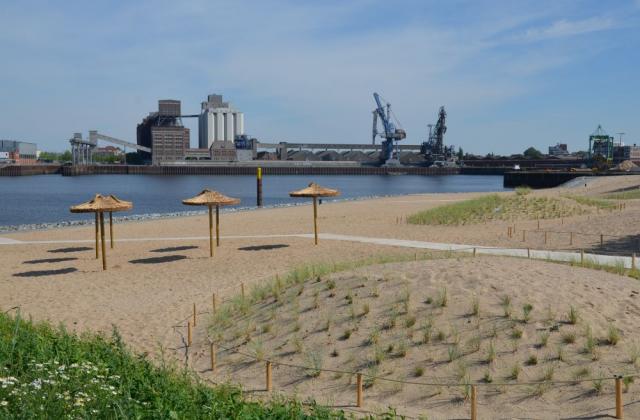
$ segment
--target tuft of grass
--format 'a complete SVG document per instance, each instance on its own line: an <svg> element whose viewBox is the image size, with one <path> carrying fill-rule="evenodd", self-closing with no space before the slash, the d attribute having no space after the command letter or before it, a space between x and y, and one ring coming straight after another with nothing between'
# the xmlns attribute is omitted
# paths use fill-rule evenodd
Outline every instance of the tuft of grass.
<svg viewBox="0 0 640 420"><path fill-rule="evenodd" d="M516 195L520 196L524 196L529 194L531 192L531 188L527 186L519 186L521 187L516 187L515 191Z"/></svg>
<svg viewBox="0 0 640 420"><path fill-rule="evenodd" d="M361 315L363 317L370 313L370 307L368 303L364 303L362 306Z"/></svg>
<svg viewBox="0 0 640 420"><path fill-rule="evenodd" d="M590 327L587 327L585 333L585 339L586 337L585 343L584 352L592 355L593 360L596 360L597 356L596 349L597 351L597 341L594 337L592 331Z"/></svg>
<svg viewBox="0 0 640 420"><path fill-rule="evenodd" d="M471 353L475 353L479 351L481 347L481 344L482 340L480 336L476 335L468 340L467 345L468 348Z"/></svg>
<svg viewBox="0 0 640 420"><path fill-rule="evenodd" d="M542 379L544 381L549 381L553 380L554 375L555 371L555 366L553 365L551 365L544 368Z"/></svg>
<svg viewBox="0 0 640 420"><path fill-rule="evenodd" d="M376 365L380 365L386 358L387 356L387 352L381 347L383 346L375 345L373 351L373 356L374 362Z"/></svg>
<svg viewBox="0 0 640 420"><path fill-rule="evenodd" d="M483 382L488 383L492 383L493 381L493 377L490 371L488 370L486 370L482 378Z"/></svg>
<svg viewBox="0 0 640 420"><path fill-rule="evenodd" d="M298 337L294 337L292 341L292 344L294 348L295 353L297 353L299 354L304 352L304 344L302 340Z"/></svg>
<svg viewBox="0 0 640 420"><path fill-rule="evenodd" d="M497 354L495 345L494 341L490 341L486 351L485 360L486 363L489 364L493 363L496 359Z"/></svg>
<svg viewBox="0 0 640 420"><path fill-rule="evenodd" d="M537 365L538 363L538 359L537 355L533 354L530 354L527 359L526 358L525 364L529 366Z"/></svg>
<svg viewBox="0 0 640 420"><path fill-rule="evenodd" d="M616 346L620 339L620 333L619 329L612 324L610 324L607 331L607 342L609 345Z"/></svg>
<svg viewBox="0 0 640 420"><path fill-rule="evenodd" d="M589 377L591 374L591 370L586 366L579 368L573 373L573 376L574 380L580 380Z"/></svg>
<svg viewBox="0 0 640 420"><path fill-rule="evenodd" d="M398 345L396 351L396 356L402 358L406 357L408 349L408 344L406 340L403 339L398 342Z"/></svg>
<svg viewBox="0 0 640 420"><path fill-rule="evenodd" d="M556 350L556 357L558 361L565 362L566 360L566 355L563 347L562 346L558 346Z"/></svg>
<svg viewBox="0 0 640 420"><path fill-rule="evenodd" d="M593 380L592 384L594 393L598 395L600 395L603 391L604 386L604 382L602 376L600 375L599 377Z"/></svg>
<svg viewBox="0 0 640 420"><path fill-rule="evenodd" d="M574 331L571 331L563 333L562 338L562 342L565 344L571 344L575 343L576 339L576 334Z"/></svg>
<svg viewBox="0 0 640 420"><path fill-rule="evenodd" d="M414 326L416 322L416 317L413 315L409 315L405 320L405 326L406 328L410 328Z"/></svg>
<svg viewBox="0 0 640 420"><path fill-rule="evenodd" d="M435 335L436 342L437 341L442 342L446 340L447 336L446 332L443 330L438 330Z"/></svg>
<svg viewBox="0 0 640 420"><path fill-rule="evenodd" d="M340 337L341 340L347 340L351 337L352 331L351 329L345 329Z"/></svg>
<svg viewBox="0 0 640 420"><path fill-rule="evenodd" d="M424 369L425 368L418 366L414 368L413 372L413 376L416 377L422 377L424 374Z"/></svg>
<svg viewBox="0 0 640 420"><path fill-rule="evenodd" d="M624 387L623 391L626 393L628 392L631 384L634 383L634 377L632 376L624 376L622 380Z"/></svg>
<svg viewBox="0 0 640 420"><path fill-rule="evenodd" d="M453 345L449 346L447 350L448 359L449 363L450 363L460 358L461 356L460 350L458 346L459 345Z"/></svg>
<svg viewBox="0 0 640 420"><path fill-rule="evenodd" d="M522 312L523 310L523 320L526 324L527 323L530 321L530 315L533 309L533 307L531 304L527 303L528 304L523 305Z"/></svg>
<svg viewBox="0 0 640 420"><path fill-rule="evenodd" d="M628 347L627 352L629 359L629 363L637 367L639 366L640 358L640 347L637 343L633 343Z"/></svg>
<svg viewBox="0 0 640 420"><path fill-rule="evenodd" d="M538 346L541 347L545 347L547 346L550 335L551 334L547 331L544 331L539 334L539 341Z"/></svg>
<svg viewBox="0 0 640 420"><path fill-rule="evenodd" d="M522 369L518 363L515 363L510 370L509 379L516 380L517 380L522 370Z"/></svg>
<svg viewBox="0 0 640 420"><path fill-rule="evenodd" d="M595 198L591 197L570 195L566 195L565 197L575 201L580 204L585 206L596 207L602 209L613 209L616 207L616 203L605 200Z"/></svg>
<svg viewBox="0 0 640 420"><path fill-rule="evenodd" d="M448 303L447 287L443 287L440 291L437 297L436 301L436 305L439 307L446 307Z"/></svg>
<svg viewBox="0 0 640 420"><path fill-rule="evenodd" d="M470 315L473 316L479 316L480 310L480 305L479 300L477 296L474 296L472 299L471 304Z"/></svg>
<svg viewBox="0 0 640 420"><path fill-rule="evenodd" d="M522 330L518 328L513 328L510 334L510 338L514 340L520 340L523 336L523 330Z"/></svg>
<svg viewBox="0 0 640 420"><path fill-rule="evenodd" d="M640 189L634 189L632 190L624 191L613 193L607 194L603 197L606 199L617 200L640 199Z"/></svg>
<svg viewBox="0 0 640 420"><path fill-rule="evenodd" d="M569 324L573 325L577 324L577 323L579 319L579 313L577 309L573 306L570 306L570 308L568 314L568 320Z"/></svg>
<svg viewBox="0 0 640 420"><path fill-rule="evenodd" d="M307 376L312 377L317 377L321 375L323 364L323 359L322 352L318 349L314 349L307 352L305 356L305 362L307 369Z"/></svg>

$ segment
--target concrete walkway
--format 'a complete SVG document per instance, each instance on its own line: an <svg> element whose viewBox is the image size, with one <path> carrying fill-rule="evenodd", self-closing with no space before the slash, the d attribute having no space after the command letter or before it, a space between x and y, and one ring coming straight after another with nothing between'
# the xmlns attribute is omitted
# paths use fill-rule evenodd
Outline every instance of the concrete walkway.
<svg viewBox="0 0 640 420"><path fill-rule="evenodd" d="M443 243L385 238L379 238L326 233L318 235L321 240L347 241L398 247L444 251L466 252L480 254L519 257L543 260L570 262L578 262L581 258L580 252L557 251L514 248L503 248L479 245ZM632 268L632 257L591 254L583 253L584 261L613 266L623 266L627 268ZM0 237L0 246L4 245L55 244L94 243L94 239L78 240L22 241ZM159 237L137 238L117 238L118 242L176 241L209 240L209 236L194 236L190 237ZM220 236L224 239L252 239L275 238L313 238L313 234L283 234L279 235L250 235Z"/></svg>

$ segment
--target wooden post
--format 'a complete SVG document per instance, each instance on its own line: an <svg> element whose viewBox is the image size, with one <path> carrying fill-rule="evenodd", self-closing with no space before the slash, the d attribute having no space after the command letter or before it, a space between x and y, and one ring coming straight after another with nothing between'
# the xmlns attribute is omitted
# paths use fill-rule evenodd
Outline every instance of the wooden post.
<svg viewBox="0 0 640 420"><path fill-rule="evenodd" d="M100 211L99 215L100 223L100 232L101 244L102 260L103 270L107 270L106 256L105 247L105 242L104 221L104 213Z"/></svg>
<svg viewBox="0 0 640 420"><path fill-rule="evenodd" d="M600 245L603 246L603 234L600 234Z"/></svg>
<svg viewBox="0 0 640 420"><path fill-rule="evenodd" d="M527 248L527 258L531 259L529 258L531 258L530 248Z"/></svg>
<svg viewBox="0 0 640 420"><path fill-rule="evenodd" d="M547 242L547 231L544 231L544 243L546 246Z"/></svg>
<svg viewBox="0 0 640 420"><path fill-rule="evenodd" d="M99 257L99 215L97 211L95 214L95 258L98 259Z"/></svg>
<svg viewBox="0 0 640 420"><path fill-rule="evenodd" d="M414 261L417 261L417 252L415 252L414 255Z"/></svg>
<svg viewBox="0 0 640 420"><path fill-rule="evenodd" d="M622 378L618 376L618 377L615 378L615 384L616 406L616 414L615 418L618 419L623 419L623 414L622 391Z"/></svg>
<svg viewBox="0 0 640 420"><path fill-rule="evenodd" d="M511 236L511 228L509 225L507 228L507 237L510 238Z"/></svg>
<svg viewBox="0 0 640 420"><path fill-rule="evenodd" d="M193 326L195 327L197 325L196 320L196 305L197 304L193 303Z"/></svg>
<svg viewBox="0 0 640 420"><path fill-rule="evenodd" d="M477 250L474 246L473 251L473 257L476 257Z"/></svg>
<svg viewBox="0 0 640 420"><path fill-rule="evenodd" d="M210 205L208 206L209 212L209 225L210 245L210 257L214 257L213 237L213 225L212 210L212 206Z"/></svg>
<svg viewBox="0 0 640 420"><path fill-rule="evenodd" d="M584 262L584 250L581 249L580 252L580 263L583 264Z"/></svg>
<svg viewBox="0 0 640 420"><path fill-rule="evenodd" d="M564 225L564 219L562 216L561 221L561 225Z"/></svg>
<svg viewBox="0 0 640 420"><path fill-rule="evenodd" d="M570 245L573 245L573 232L570 232Z"/></svg>
<svg viewBox="0 0 640 420"><path fill-rule="evenodd" d="M216 295L214 292L212 295L212 313L215 314L216 312Z"/></svg>
<svg viewBox="0 0 640 420"><path fill-rule="evenodd" d="M257 207L262 207L263 203L262 196L262 168L258 166L256 174L257 178Z"/></svg>
<svg viewBox="0 0 640 420"><path fill-rule="evenodd" d="M243 301L245 298L245 289L243 281L241 284L241 294Z"/></svg>
<svg viewBox="0 0 640 420"><path fill-rule="evenodd" d="M272 365L270 361L266 361L266 391L269 392L272 390Z"/></svg>
<svg viewBox="0 0 640 420"><path fill-rule="evenodd" d="M631 269L634 270L636 269L636 254L634 253L632 253L631 258Z"/></svg>
<svg viewBox="0 0 640 420"><path fill-rule="evenodd" d="M361 373L357 373L357 379L356 383L357 391L357 402L356 404L358 408L362 407L363 403L363 384L362 375Z"/></svg>
<svg viewBox="0 0 640 420"><path fill-rule="evenodd" d="M475 385L471 385L471 420L477 420L477 386Z"/></svg>
<svg viewBox="0 0 640 420"><path fill-rule="evenodd" d="M219 223L219 206L216 206L216 216L215 220L216 236L216 246L218 246L219 248L220 242Z"/></svg>
<svg viewBox="0 0 640 420"><path fill-rule="evenodd" d="M524 229L522 232L522 242L526 242L526 232Z"/></svg>
<svg viewBox="0 0 640 420"><path fill-rule="evenodd" d="M187 330L187 346L189 346L190 347L192 343L192 325L191 320L188 321Z"/></svg>
<svg viewBox="0 0 640 420"><path fill-rule="evenodd" d="M109 212L109 219L110 237L110 248L113 249L114 247L113 227L112 213L113 212Z"/></svg>
<svg viewBox="0 0 640 420"><path fill-rule="evenodd" d="M537 222L537 228L539 231L540 227L540 221L538 217Z"/></svg>
<svg viewBox="0 0 640 420"><path fill-rule="evenodd" d="M314 216L313 214L314 220L314 231L315 245L319 244L318 243L318 238L317 219L317 197L313 196L313 208Z"/></svg>
<svg viewBox="0 0 640 420"><path fill-rule="evenodd" d="M210 355L211 371L214 372L215 372L216 364L216 350L214 342L210 343Z"/></svg>

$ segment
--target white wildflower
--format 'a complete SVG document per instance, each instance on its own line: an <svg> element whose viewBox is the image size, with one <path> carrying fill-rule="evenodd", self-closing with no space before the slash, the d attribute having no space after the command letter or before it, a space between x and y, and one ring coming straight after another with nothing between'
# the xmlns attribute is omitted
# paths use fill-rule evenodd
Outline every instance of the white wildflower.
<svg viewBox="0 0 640 420"><path fill-rule="evenodd" d="M9 403L5 400L1 400L3 401L0 401L0 406L7 406L8 404Z"/></svg>

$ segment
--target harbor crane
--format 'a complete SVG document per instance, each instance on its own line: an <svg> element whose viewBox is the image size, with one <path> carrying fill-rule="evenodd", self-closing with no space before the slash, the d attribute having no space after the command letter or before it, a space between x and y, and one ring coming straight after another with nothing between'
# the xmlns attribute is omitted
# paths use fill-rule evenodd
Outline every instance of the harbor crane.
<svg viewBox="0 0 640 420"><path fill-rule="evenodd" d="M406 138L406 132L401 128L397 128L391 118L392 114L391 109L391 104L387 102L385 107L382 104L382 100L378 93L373 94L377 107L373 112L372 144L375 145L376 136L379 136L385 140L382 143L382 149L380 155L380 160L386 164L399 164L399 158L397 149L394 154L394 140L397 146L398 141ZM378 118L381 119L383 131L378 131Z"/></svg>
<svg viewBox="0 0 640 420"><path fill-rule="evenodd" d="M428 140L422 143L421 149L421 153L431 160L434 161L445 161L453 158L454 152L454 146L445 146L444 141L444 135L447 131L446 120L447 115L443 105L441 106L438 115L438 119L435 125L431 124L428 124L429 130Z"/></svg>

